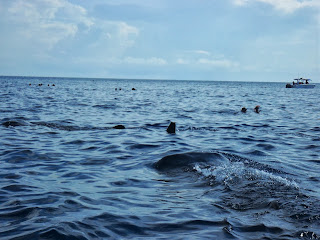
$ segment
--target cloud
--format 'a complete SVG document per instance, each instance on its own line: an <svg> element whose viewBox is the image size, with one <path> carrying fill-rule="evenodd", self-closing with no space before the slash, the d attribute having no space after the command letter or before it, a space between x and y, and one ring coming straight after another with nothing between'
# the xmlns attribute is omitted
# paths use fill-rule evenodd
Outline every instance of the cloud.
<svg viewBox="0 0 320 240"><path fill-rule="evenodd" d="M258 2L268 4L272 6L277 10L283 12L287 14L292 13L299 9L307 7L320 7L320 1L318 0L300 0L302 1L294 0L233 0L234 4L239 6L243 6L254 2Z"/></svg>
<svg viewBox="0 0 320 240"><path fill-rule="evenodd" d="M235 5L240 6L246 5L249 1L250 0L235 0L233 1Z"/></svg>
<svg viewBox="0 0 320 240"><path fill-rule="evenodd" d="M0 23L9 33L15 40L7 43L12 49L16 48L27 49L31 46L38 51L49 51L65 40L67 49L63 50L64 52L75 51L71 49L74 46L79 47L81 52L84 48L98 46L103 49L112 49L113 54L118 48L120 52L134 44L136 38L139 34L139 29L122 21L111 21L101 20L90 16L84 7L71 3L66 0L35 0L31 1L16 0L0 2L0 13L2 16Z"/></svg>
<svg viewBox="0 0 320 240"><path fill-rule="evenodd" d="M19 36L27 40L31 40L38 44L45 44L50 49L57 43L63 39L74 36L78 31L78 25L81 24L84 26L89 27L93 24L92 20L86 16L86 10L79 6L71 4L69 2L62 0L47 0L39 1L41 0L28 1L19 0L15 1L10 1L11 5L8 6L7 16L8 22L16 31L17 37Z"/></svg>
<svg viewBox="0 0 320 240"><path fill-rule="evenodd" d="M238 63L225 59L210 59L202 58L197 60L197 63L201 65L214 67L221 68L231 68L238 67L239 65Z"/></svg>
<svg viewBox="0 0 320 240"><path fill-rule="evenodd" d="M190 52L201 55L205 55L209 56L212 54L210 52L203 50L192 50L194 51L190 51Z"/></svg>
<svg viewBox="0 0 320 240"><path fill-rule="evenodd" d="M124 22L120 22L116 25L118 25L118 28L119 38L123 41L119 42L123 45L122 46L128 47L133 45L134 43L134 38L139 34L139 30L135 27L131 26Z"/></svg>
<svg viewBox="0 0 320 240"><path fill-rule="evenodd" d="M190 61L182 58L178 58L176 61L177 64L184 65L190 64Z"/></svg>
<svg viewBox="0 0 320 240"><path fill-rule="evenodd" d="M126 57L123 62L128 64L143 65L149 65L160 66L167 65L167 61L165 59L161 58L154 57L148 58L142 58Z"/></svg>
<svg viewBox="0 0 320 240"><path fill-rule="evenodd" d="M209 67L210 68L234 68L239 66L239 64L238 63L226 58L223 54L212 54L211 52L203 50L190 50L188 51L184 51L178 55L178 56L175 61L175 64L180 65L189 65L190 67L197 68Z"/></svg>
<svg viewBox="0 0 320 240"><path fill-rule="evenodd" d="M180 58L176 59L175 63L179 65L189 65L192 67L201 67L220 68L234 68L239 67L239 63L223 58L224 59L205 58L192 59L184 58Z"/></svg>

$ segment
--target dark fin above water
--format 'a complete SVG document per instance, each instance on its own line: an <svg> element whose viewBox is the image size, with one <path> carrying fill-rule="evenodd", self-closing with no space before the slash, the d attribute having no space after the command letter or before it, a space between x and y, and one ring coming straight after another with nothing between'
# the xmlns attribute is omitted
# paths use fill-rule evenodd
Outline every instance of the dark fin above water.
<svg viewBox="0 0 320 240"><path fill-rule="evenodd" d="M170 122L170 124L167 129L167 132L171 134L174 134L176 131L176 123L174 122Z"/></svg>

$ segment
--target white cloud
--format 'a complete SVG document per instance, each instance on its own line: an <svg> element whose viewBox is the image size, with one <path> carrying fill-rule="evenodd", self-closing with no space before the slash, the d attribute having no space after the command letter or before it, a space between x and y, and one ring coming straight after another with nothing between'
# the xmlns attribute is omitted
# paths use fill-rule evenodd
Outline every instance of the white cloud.
<svg viewBox="0 0 320 240"><path fill-rule="evenodd" d="M18 47L26 49L31 46L38 51L49 51L55 47L58 43L68 39L70 48L71 39L74 44L83 48L98 46L104 49L111 49L114 53L118 48L120 52L134 44L136 38L139 34L139 29L124 22L110 21L102 21L88 15L87 10L79 5L73 4L65 0L35 0L31 1L19 0L13 0L8 2L0 2L0 9L2 17L2 24L6 24L6 29L10 29L10 34L16 40L10 43L12 49ZM91 38L88 43L89 33Z"/></svg>
<svg viewBox="0 0 320 240"><path fill-rule="evenodd" d="M241 6L247 4L249 0L235 0L233 1L235 5Z"/></svg>
<svg viewBox="0 0 320 240"><path fill-rule="evenodd" d="M139 34L139 30L135 27L129 25L124 22L119 22L121 23L117 23L118 27L119 39L120 37L121 42L120 42L122 46L129 47L133 45L135 37Z"/></svg>
<svg viewBox="0 0 320 240"><path fill-rule="evenodd" d="M193 68L208 68L206 67L213 68L234 68L239 66L239 64L229 59L222 54L212 54L211 52L203 50L191 50L187 51L184 51L178 55L178 56L175 61L175 64L182 65L188 65Z"/></svg>
<svg viewBox="0 0 320 240"><path fill-rule="evenodd" d="M193 50L195 51L190 51L196 54L203 55L211 56L210 55L212 54L210 52L203 50Z"/></svg>
<svg viewBox="0 0 320 240"><path fill-rule="evenodd" d="M292 13L297 10L302 8L309 7L320 7L320 1L318 0L269 0L233 0L234 4L240 6L246 5L253 2L259 2L271 5L277 10L286 13Z"/></svg>
<svg viewBox="0 0 320 240"><path fill-rule="evenodd" d="M176 61L177 64L185 65L190 64L190 61L186 59L180 58L179 57Z"/></svg>
<svg viewBox="0 0 320 240"><path fill-rule="evenodd" d="M142 58L126 57L123 62L126 63L130 64L143 65L153 65L162 66L167 64L167 61L165 59L161 58L154 57L148 58Z"/></svg>
<svg viewBox="0 0 320 240"><path fill-rule="evenodd" d="M198 64L207 66L223 68L231 68L238 67L239 65L238 63L231 61L227 59L212 59L200 58L202 59L198 59L197 62Z"/></svg>
<svg viewBox="0 0 320 240"><path fill-rule="evenodd" d="M79 6L71 4L64 0L44 0L42 1L38 0L30 1L18 0L16 1L10 1L11 5L8 6L7 17L9 24L16 28L16 34L26 40L31 40L38 44L45 44L50 49L57 43L63 39L74 36L77 33L79 24L89 27L94 23L86 16L86 10ZM59 17L63 15L63 20Z"/></svg>

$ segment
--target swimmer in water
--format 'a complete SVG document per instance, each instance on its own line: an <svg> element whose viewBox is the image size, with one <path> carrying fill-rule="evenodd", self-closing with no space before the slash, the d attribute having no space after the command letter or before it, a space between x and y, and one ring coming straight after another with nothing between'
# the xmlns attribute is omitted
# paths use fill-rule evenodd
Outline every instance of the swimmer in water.
<svg viewBox="0 0 320 240"><path fill-rule="evenodd" d="M246 113L247 109L244 107L242 107L241 112Z"/></svg>

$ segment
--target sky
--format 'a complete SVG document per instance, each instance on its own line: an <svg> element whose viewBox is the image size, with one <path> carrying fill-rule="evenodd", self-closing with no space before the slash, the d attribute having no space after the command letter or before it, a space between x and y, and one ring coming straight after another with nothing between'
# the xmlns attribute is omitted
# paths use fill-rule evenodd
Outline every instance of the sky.
<svg viewBox="0 0 320 240"><path fill-rule="evenodd" d="M309 77L315 82L320 82L320 0L89 0L0 0L0 75L114 78L207 80L236 81L262 81L291 82L294 77Z"/></svg>

